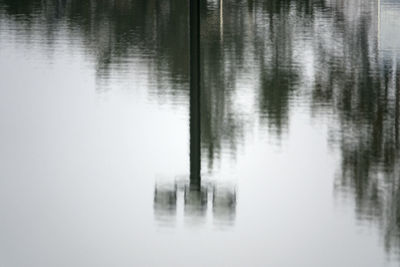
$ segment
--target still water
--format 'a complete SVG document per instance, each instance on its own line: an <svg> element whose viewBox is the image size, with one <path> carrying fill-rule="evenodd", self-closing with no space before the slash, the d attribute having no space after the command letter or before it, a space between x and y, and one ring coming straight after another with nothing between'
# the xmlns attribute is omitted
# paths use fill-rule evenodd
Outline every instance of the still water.
<svg viewBox="0 0 400 267"><path fill-rule="evenodd" d="M188 0L0 0L0 266L335 266L398 266L400 258L400 2L396 0L201 0L201 84L200 113L201 157L190 157L190 117ZM190 178L190 160L201 162L201 182L195 183Z"/></svg>

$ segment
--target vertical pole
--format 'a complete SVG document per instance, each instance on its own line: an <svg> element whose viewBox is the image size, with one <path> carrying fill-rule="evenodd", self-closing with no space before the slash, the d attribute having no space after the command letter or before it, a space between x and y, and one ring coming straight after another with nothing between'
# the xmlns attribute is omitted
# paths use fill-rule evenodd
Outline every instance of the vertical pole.
<svg viewBox="0 0 400 267"><path fill-rule="evenodd" d="M201 166L200 127L200 0L190 0L189 6L190 6L190 49L190 188L199 190L200 186L201 176L200 178Z"/></svg>
<svg viewBox="0 0 400 267"><path fill-rule="evenodd" d="M396 149L400 149L400 144L399 140L400 130L399 123L400 125L400 70L397 69L398 64L397 61L397 57L395 60L395 71L393 71L395 78L394 76L395 82L394 80L395 92L395 139Z"/></svg>

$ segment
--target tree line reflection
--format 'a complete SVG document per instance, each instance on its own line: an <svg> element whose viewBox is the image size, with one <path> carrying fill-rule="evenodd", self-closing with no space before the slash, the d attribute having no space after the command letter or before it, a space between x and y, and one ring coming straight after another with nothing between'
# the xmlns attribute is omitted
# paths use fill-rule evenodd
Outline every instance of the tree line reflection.
<svg viewBox="0 0 400 267"><path fill-rule="evenodd" d="M332 119L332 145L340 147L341 162L335 185L336 192L343 193L354 198L359 219L374 222L380 227L388 251L400 248L400 140L400 61L394 52L380 50L379 45L379 7L377 1L289 0L216 0L201 1L201 99L200 103L201 149L210 170L224 152L234 156L254 123L258 122L279 140L287 133L290 120L290 111L301 101L310 105L314 116ZM17 30L35 34L36 25L42 26L40 35L50 47L60 26L67 24L71 36L80 40L89 56L94 59L98 79L109 79L113 68L123 69L132 56L144 58L155 85L157 98L169 98L172 102L177 95L189 96L188 1L152 0L92 0L88 1L68 0L49 1L37 0L0 0L5 13L0 16L16 26ZM177 184L166 190L156 187L154 202L155 214L167 211L174 215L180 192L185 195L184 202L189 211L193 200L194 209L202 213L209 196L218 197L218 193L200 190L192 197L189 187ZM237 100L244 88L252 87L250 115L238 108ZM230 193L229 206L220 208L234 214L234 193Z"/></svg>

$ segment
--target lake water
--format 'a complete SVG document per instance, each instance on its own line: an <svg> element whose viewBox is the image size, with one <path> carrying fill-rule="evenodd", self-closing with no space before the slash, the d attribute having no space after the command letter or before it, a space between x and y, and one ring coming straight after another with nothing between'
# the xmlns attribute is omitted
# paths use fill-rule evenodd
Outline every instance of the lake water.
<svg viewBox="0 0 400 267"><path fill-rule="evenodd" d="M197 129L190 122L189 20L188 0L0 0L0 266L308 266L340 267L369 266L399 266L400 257L400 0L201 0L200 94L199 121ZM200 153L193 156L191 136L200 131ZM193 179L190 166L201 163L201 179Z"/></svg>

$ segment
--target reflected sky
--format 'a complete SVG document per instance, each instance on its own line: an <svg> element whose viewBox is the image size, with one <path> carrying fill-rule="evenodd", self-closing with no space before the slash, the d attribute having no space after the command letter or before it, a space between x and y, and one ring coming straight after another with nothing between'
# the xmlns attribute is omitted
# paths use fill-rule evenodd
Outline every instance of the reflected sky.
<svg viewBox="0 0 400 267"><path fill-rule="evenodd" d="M200 107L201 184L190 181L190 97L188 1L96 0L84 1L0 0L0 208L3 218L0 222L0 265L11 266L132 266L185 266L189 258L192 266L266 266L397 266L400 254L400 42L399 26L400 2L392 0L339 1L323 0L209 0L201 2ZM193 263L192 257L198 250L208 255Z"/></svg>

